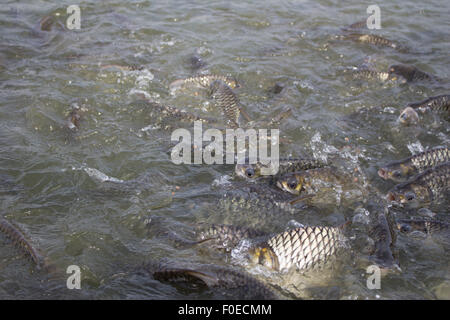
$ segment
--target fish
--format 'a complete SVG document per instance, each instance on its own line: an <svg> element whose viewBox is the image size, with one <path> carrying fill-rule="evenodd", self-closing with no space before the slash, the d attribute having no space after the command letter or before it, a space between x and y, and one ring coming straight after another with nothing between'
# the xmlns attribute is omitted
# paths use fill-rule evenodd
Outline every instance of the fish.
<svg viewBox="0 0 450 320"><path fill-rule="evenodd" d="M229 217L235 213L239 214L239 218L246 218L243 216L256 215L256 220L252 217L251 221L255 222L269 219L275 215L279 216L283 213L294 214L298 211L295 205L297 198L288 193L280 191L269 184L258 184L239 181L225 187L225 191L223 195L219 200L219 204L221 208L221 212L225 213Z"/></svg>
<svg viewBox="0 0 450 320"><path fill-rule="evenodd" d="M211 224L208 228L201 230L197 231L197 239L203 243L212 240L221 248L229 250L237 246L242 240L247 239L252 239L262 237L267 235L267 233L259 230L247 227L231 225L221 224Z"/></svg>
<svg viewBox="0 0 450 320"><path fill-rule="evenodd" d="M442 112L447 112L447 115L450 110L450 95L445 94L437 96L430 97L422 101L414 103L409 103L405 109L401 113L399 117L399 123L406 125L411 125L419 123L419 113L426 113L427 111Z"/></svg>
<svg viewBox="0 0 450 320"><path fill-rule="evenodd" d="M389 73L387 72L381 72L373 70L367 69L358 69L353 72L352 75L355 79L367 79L372 80L387 81L391 79L396 81L396 77L391 77Z"/></svg>
<svg viewBox="0 0 450 320"><path fill-rule="evenodd" d="M360 20L362 21L358 21L344 28L344 31L346 31L350 29L367 29L367 20Z"/></svg>
<svg viewBox="0 0 450 320"><path fill-rule="evenodd" d="M287 158L285 159L279 159L279 166L278 171L275 175L280 175L292 172L317 168L325 167L327 164L319 160L314 159L300 158ZM237 176L247 179L255 179L261 177L261 168L268 168L272 164L265 165L260 162L258 162L254 164L237 164L235 167L235 172ZM248 162L248 160L245 161Z"/></svg>
<svg viewBox="0 0 450 320"><path fill-rule="evenodd" d="M274 300L279 298L275 292L268 286L244 271L239 270L235 268L208 264L198 264L190 266L173 266L161 262L159 263L151 263L146 265L147 272L150 272L155 280L164 281L175 281L196 282L210 288L218 288L232 290L233 298L240 299L253 299Z"/></svg>
<svg viewBox="0 0 450 320"><path fill-rule="evenodd" d="M343 37L344 39L348 39L360 42L372 44L378 46L386 47L390 47L396 49L401 49L401 46L397 43L393 41L377 35L371 34L351 33L344 36Z"/></svg>
<svg viewBox="0 0 450 320"><path fill-rule="evenodd" d="M414 205L422 203L427 204L441 200L446 198L448 195L450 184L450 162L446 162L439 165L432 167L417 175L405 182L397 185L389 191L386 197L388 201L394 201L403 204Z"/></svg>
<svg viewBox="0 0 450 320"><path fill-rule="evenodd" d="M343 182L336 172L336 169L331 167L323 167L321 168L312 169L290 173L281 176L277 179L276 184L278 188L286 192L296 195L303 193L314 194L321 188L326 187L332 187Z"/></svg>
<svg viewBox="0 0 450 320"><path fill-rule="evenodd" d="M171 91L187 86L191 86L203 88L208 89L214 81L218 80L222 81L232 89L240 87L235 78L228 76L210 74L206 75L200 75L183 79L179 79L174 81L168 86Z"/></svg>
<svg viewBox="0 0 450 320"><path fill-rule="evenodd" d="M266 267L275 271L285 272L295 266L298 270L306 270L326 262L329 258L337 253L338 249L344 246L346 239L343 232L343 226L336 227L316 226L310 226L292 229L276 235L264 242L256 245L249 249L249 258L252 263L264 265Z"/></svg>
<svg viewBox="0 0 450 320"><path fill-rule="evenodd" d="M80 127L80 122L83 115L87 110L88 109L84 107L80 107L77 103L74 103L68 117L66 121L65 127L70 130L73 131L78 131Z"/></svg>
<svg viewBox="0 0 450 320"><path fill-rule="evenodd" d="M187 58L187 64L188 64L190 69L195 71L205 67L207 64L200 56L196 55L192 55Z"/></svg>
<svg viewBox="0 0 450 320"><path fill-rule="evenodd" d="M430 110L435 111L443 111L447 112L450 111L450 95L446 94L442 94L444 95L433 96L435 97L430 97L422 101L415 103L411 103L406 107L410 107L419 112L424 113Z"/></svg>
<svg viewBox="0 0 450 320"><path fill-rule="evenodd" d="M39 271L44 265L44 258L32 245L26 238L22 231L4 218L0 217L0 231L6 236L11 239L14 244L19 248L28 256L29 256L36 266Z"/></svg>
<svg viewBox="0 0 450 320"><path fill-rule="evenodd" d="M378 220L376 224L369 231L369 235L374 241L374 247L371 253L371 259L375 261L378 265L384 268L394 268L398 269L398 263L395 256L394 258L393 250L395 246L396 240L395 225L392 216L382 213L378 215Z"/></svg>
<svg viewBox="0 0 450 320"><path fill-rule="evenodd" d="M171 119L186 122L202 121L204 123L214 123L218 122L215 119L206 117L202 117L186 111L168 105L164 105L147 100L144 100L147 104L150 116L157 118L160 123L162 123L167 119Z"/></svg>
<svg viewBox="0 0 450 320"><path fill-rule="evenodd" d="M437 165L450 161L450 151L448 147L435 147L437 148L432 148L404 159L398 161L394 161L385 165L378 170L378 175L385 180L389 179L398 182L405 181L409 178L426 170Z"/></svg>
<svg viewBox="0 0 450 320"><path fill-rule="evenodd" d="M413 125L417 124L418 123L420 119L418 113L411 107L406 107L401 113L398 119L398 120L401 124L406 126Z"/></svg>
<svg viewBox="0 0 450 320"><path fill-rule="evenodd" d="M240 128L239 121L240 113L239 100L230 87L224 82L220 80L216 80L211 83L209 89L209 93L223 111L227 119L229 125L233 128Z"/></svg>
<svg viewBox="0 0 450 320"><path fill-rule="evenodd" d="M400 76L404 78L407 82L424 81L437 81L441 80L432 75L426 73L420 70L413 66L403 65L391 65L388 72L391 76L394 75Z"/></svg>
<svg viewBox="0 0 450 320"><path fill-rule="evenodd" d="M398 219L397 222L397 227L400 232L405 233L409 233L413 231L420 231L430 235L439 233L448 232L450 227L450 224L445 222L434 219Z"/></svg>

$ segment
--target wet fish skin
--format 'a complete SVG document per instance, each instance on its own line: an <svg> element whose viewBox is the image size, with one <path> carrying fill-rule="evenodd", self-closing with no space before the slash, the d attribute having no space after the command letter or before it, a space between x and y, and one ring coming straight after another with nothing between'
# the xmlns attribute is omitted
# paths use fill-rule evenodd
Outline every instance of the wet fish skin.
<svg viewBox="0 0 450 320"><path fill-rule="evenodd" d="M369 230L369 236L375 241L374 249L372 252L371 257L380 267L387 268L398 267L398 264L393 254L393 251L396 241L395 225L394 225L392 217L388 217L384 214L379 214L377 224Z"/></svg>
<svg viewBox="0 0 450 320"><path fill-rule="evenodd" d="M422 80L430 81L434 81L439 80L439 79L420 70L413 66L403 65L391 65L388 72L391 76L394 75L400 76L406 79L407 82L424 81Z"/></svg>
<svg viewBox="0 0 450 320"><path fill-rule="evenodd" d="M351 33L344 36L344 39L348 39L365 43L369 43L378 46L390 47L395 49L399 49L400 47L398 44L393 41L377 35L370 34L352 33Z"/></svg>
<svg viewBox="0 0 450 320"><path fill-rule="evenodd" d="M278 171L275 175L282 175L287 173L292 172L317 168L325 167L327 164L319 160L314 159L298 158L288 158L284 159L279 159L279 167ZM261 169L265 167L268 168L269 165L264 165L260 162L253 164L237 164L235 167L235 172L237 176L248 179L255 179L261 177Z"/></svg>
<svg viewBox="0 0 450 320"><path fill-rule="evenodd" d="M216 80L211 83L209 88L209 92L211 96L216 102L223 111L228 121L229 125L233 128L239 128L239 119L240 113L239 100L230 87L224 82L220 80Z"/></svg>
<svg viewBox="0 0 450 320"><path fill-rule="evenodd" d="M283 175L277 179L276 183L277 187L286 192L296 195L298 195L302 193L313 194L316 192L316 182L319 180L328 184L340 184L341 177L338 176L335 169L331 167L323 167L321 168L311 169L303 171L299 171Z"/></svg>
<svg viewBox="0 0 450 320"><path fill-rule="evenodd" d="M325 262L338 251L345 241L345 237L343 234L343 227L337 227L312 226L297 228L275 235L265 242L257 245L249 250L250 260L254 263L263 265L270 269L277 271L286 271L295 266L299 270L305 270Z"/></svg>
<svg viewBox="0 0 450 320"><path fill-rule="evenodd" d="M446 162L428 169L405 182L397 185L387 194L387 201L395 201L404 204L413 204L422 203L427 204L444 198L448 193L450 185L450 162Z"/></svg>
<svg viewBox="0 0 450 320"><path fill-rule="evenodd" d="M67 128L72 131L75 131L79 130L80 126L80 122L83 115L86 111L88 111L85 107L81 107L76 103L72 104L72 109L69 114L68 118L66 122L66 128Z"/></svg>
<svg viewBox="0 0 450 320"><path fill-rule="evenodd" d="M189 267L184 267L170 266L159 264L156 268L152 266L147 268L156 280L164 281L179 280L183 280L188 282L195 281L199 281L208 287L213 288L235 289L232 294L238 299L258 299L271 300L278 299L277 295L266 285L257 279L245 272L234 268L208 264L200 264Z"/></svg>
<svg viewBox="0 0 450 320"><path fill-rule="evenodd" d="M238 210L242 216L242 212L247 212L248 208L258 208L257 214L259 219L262 219L283 213L293 214L297 211L295 206L291 203L293 199L292 195L277 189L268 184L261 184L249 183L236 183L226 188L225 192L219 203L223 208L224 213L229 210Z"/></svg>
<svg viewBox="0 0 450 320"><path fill-rule="evenodd" d="M197 231L197 239L202 242L213 240L225 249L231 249L235 247L239 242L245 239L252 239L264 236L266 235L266 233L252 228L245 227L232 225L216 224L211 224L208 228L201 230Z"/></svg>
<svg viewBox="0 0 450 320"><path fill-rule="evenodd" d="M177 89L184 86L188 85L192 85L197 87L208 88L214 81L218 80L222 81L228 85L232 89L239 87L237 81L233 77L218 75L211 74L207 75L200 75L183 79L179 79L172 82L168 87L172 90Z"/></svg>
<svg viewBox="0 0 450 320"><path fill-rule="evenodd" d="M373 70L367 69L358 69L358 70L352 72L353 77L357 79L362 79L377 80L381 81L396 80L398 79L396 77L392 77L388 72L381 72Z"/></svg>
<svg viewBox="0 0 450 320"><path fill-rule="evenodd" d="M430 219L398 219L397 222L397 227L400 232L407 233L414 231L419 231L423 232L427 234L434 234L448 231L450 227L449 224L442 221Z"/></svg>
<svg viewBox="0 0 450 320"><path fill-rule="evenodd" d="M164 105L149 101L146 101L148 104L150 115L155 116L159 118L161 122L167 118L174 119L180 121L192 122L197 121L201 121L205 123L216 123L215 119L205 117L201 117L194 114L168 105Z"/></svg>
<svg viewBox="0 0 450 320"><path fill-rule="evenodd" d="M13 241L13 243L19 247L24 253L28 255L35 264L37 269L41 269L44 265L44 259L38 251L34 249L34 248L24 235L22 231L21 231L16 227L4 218L0 217L0 231Z"/></svg>
<svg viewBox="0 0 450 320"><path fill-rule="evenodd" d="M424 113L428 110L439 111L450 111L450 95L446 94L442 94L444 95L433 96L435 97L430 97L422 101L416 103L412 103L408 104L408 107L410 107L414 109L423 113Z"/></svg>
<svg viewBox="0 0 450 320"><path fill-rule="evenodd" d="M419 121L419 116L417 112L412 108L410 107L406 107L401 113L398 119L401 124L406 126L413 125L417 124Z"/></svg>
<svg viewBox="0 0 450 320"><path fill-rule="evenodd" d="M401 160L392 162L379 169L378 174L382 179L390 179L397 182L404 181L410 177L437 165L450 161L450 151L448 147L435 147Z"/></svg>

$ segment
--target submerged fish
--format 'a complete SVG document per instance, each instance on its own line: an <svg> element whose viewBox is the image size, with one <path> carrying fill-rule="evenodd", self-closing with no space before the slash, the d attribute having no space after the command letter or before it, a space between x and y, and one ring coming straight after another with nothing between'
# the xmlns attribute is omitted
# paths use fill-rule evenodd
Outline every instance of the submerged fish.
<svg viewBox="0 0 450 320"><path fill-rule="evenodd" d="M372 44L378 46L390 47L396 49L401 49L400 45L390 40L380 36L371 34L352 33L344 36L343 37L344 39L348 39L360 42Z"/></svg>
<svg viewBox="0 0 450 320"><path fill-rule="evenodd" d="M170 90L175 90L182 87L191 85L197 87L208 88L214 81L218 80L222 81L226 84L232 89L239 87L238 83L233 77L218 75L213 75L201 75L184 79L179 79L172 82L169 86Z"/></svg>
<svg viewBox="0 0 450 320"><path fill-rule="evenodd" d="M448 195L450 184L450 162L446 162L428 169L412 178L411 180L397 185L387 194L387 201L394 201L405 204L429 203L443 199L445 199Z"/></svg>
<svg viewBox="0 0 450 320"><path fill-rule="evenodd" d="M325 167L327 164L319 160L313 159L291 158L289 159L279 159L278 166L278 172L274 174L281 175L286 173L317 168ZM237 176L242 177L248 179L255 179L261 176L261 169L265 168L269 169L274 164L270 163L266 165L261 163L262 162L258 162L254 164L237 164L235 167L235 172Z"/></svg>
<svg viewBox="0 0 450 320"><path fill-rule="evenodd" d="M65 125L69 130L76 131L80 128L80 122L83 115L86 111L88 111L85 107L81 107L77 104L75 102L72 106L72 110L70 112L67 120L66 121L66 125Z"/></svg>
<svg viewBox="0 0 450 320"><path fill-rule="evenodd" d="M262 219L283 213L293 214L297 212L296 206L294 206L298 199L287 193L279 190L268 184L243 183L234 183L230 186L226 186L226 190L223 196L219 201L219 204L222 208L221 212L226 213L228 217L236 213L242 218L249 215L255 215L257 219L252 219L253 222L261 221Z"/></svg>
<svg viewBox="0 0 450 320"><path fill-rule="evenodd" d="M402 77L406 79L407 82L421 81L423 80L430 81L434 81L439 80L439 79L420 70L413 66L403 65L391 65L389 68L389 73L391 76L394 74Z"/></svg>
<svg viewBox="0 0 450 320"><path fill-rule="evenodd" d="M297 269L302 270L308 269L325 262L336 253L338 249L344 245L346 239L343 233L343 227L335 227L312 226L293 229L274 236L265 242L254 247L249 250L250 260L254 263L261 264L271 269L278 271L286 271L295 266Z"/></svg>
<svg viewBox="0 0 450 320"><path fill-rule="evenodd" d="M216 102L218 106L222 109L227 119L229 125L233 128L239 128L239 123L240 111L239 100L230 87L224 82L220 80L216 80L211 83L209 88L209 92L211 96Z"/></svg>
<svg viewBox="0 0 450 320"><path fill-rule="evenodd" d="M356 22L344 28L345 32L346 31L350 29L367 29L367 20L363 20Z"/></svg>
<svg viewBox="0 0 450 320"><path fill-rule="evenodd" d="M445 232L448 232L450 225L447 223L438 220L424 219L416 220L418 219L401 219L397 221L397 227L399 231L405 233L409 233L413 231L420 231L430 235L433 234Z"/></svg>
<svg viewBox="0 0 450 320"><path fill-rule="evenodd" d="M44 259L42 255L36 250L34 248L21 231L16 227L5 219L0 216L0 231L13 241L13 243L19 247L24 253L28 255L35 264L39 270L44 266Z"/></svg>
<svg viewBox="0 0 450 320"><path fill-rule="evenodd" d="M212 288L219 288L231 290L235 299L257 299L272 300L278 298L276 294L266 285L257 279L245 272L234 268L208 264L200 264L192 266L170 266L159 263L158 265L153 264L147 265L146 269L151 273L154 279L162 281L172 281L199 282L205 286Z"/></svg>
<svg viewBox="0 0 450 320"><path fill-rule="evenodd" d="M192 113L170 106L166 105L162 105L151 101L146 101L149 108L149 115L156 118L158 123L164 123L167 119L171 119L179 121L188 122L201 121L205 123L216 123L217 121L211 118L198 116Z"/></svg>
<svg viewBox="0 0 450 320"><path fill-rule="evenodd" d="M356 79L363 79L384 81L393 80L397 80L397 78L395 77L391 77L391 75L387 72L381 72L373 70L367 69L359 69L352 72L352 76Z"/></svg>
<svg viewBox="0 0 450 320"><path fill-rule="evenodd" d="M382 179L390 179L396 181L405 181L410 177L437 165L450 161L450 150L446 147L435 147L401 160L392 162L379 169L378 174Z"/></svg>
<svg viewBox="0 0 450 320"><path fill-rule="evenodd" d="M377 224L369 231L369 235L374 241L374 248L371 254L371 258L380 266L389 268L393 267L398 266L393 254L393 250L396 242L396 238L395 227L391 216L386 217L386 214L379 214Z"/></svg>

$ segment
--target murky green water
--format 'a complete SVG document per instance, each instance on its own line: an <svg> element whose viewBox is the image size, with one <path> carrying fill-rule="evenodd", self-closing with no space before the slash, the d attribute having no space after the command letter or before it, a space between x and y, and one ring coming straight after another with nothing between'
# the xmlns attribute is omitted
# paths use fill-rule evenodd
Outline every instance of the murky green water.
<svg viewBox="0 0 450 320"><path fill-rule="evenodd" d="M40 31L39 21L49 14L64 25L68 1L31 1L27 4L10 1L0 7L0 149L1 214L21 227L36 246L62 271L70 265L79 265L82 271L82 290L67 290L65 280L48 279L48 274L38 270L2 236L0 250L0 298L179 299L221 299L223 293L204 289L188 289L159 282L134 269L147 259L167 259L227 265L235 262L227 255L198 248L183 249L146 227L148 221L159 221L164 227L184 237L200 222L245 223L274 232L285 230L297 223L335 225L354 218L358 204L338 207L299 209L294 215L275 212L263 214L261 208L247 208L232 212L218 204L225 181L237 184L232 165L173 165L170 156L170 130L159 130L144 104L137 102L142 94L151 100L206 115L210 101L204 95L170 94L168 87L173 80L190 76L196 72L234 75L242 85L236 92L248 113L254 120L272 116L289 107L293 115L282 124L281 134L294 142L280 147L281 156L310 156L339 159L343 170L361 169L360 180L373 187L372 194L383 196L393 185L380 179L376 173L380 164L435 146L449 146L449 124L443 116L426 114L418 126L404 128L395 123L399 113L407 103L448 92L448 84L396 84L353 80L341 74L344 69L369 63L381 71L396 63L410 64L444 79L448 77L450 40L449 3L445 1L379 1L383 28L376 33L410 47L407 53L365 44L336 40L342 27L365 18L369 1L321 1L81 1L81 31L62 30L55 25L51 31ZM449 299L450 295L448 239L418 239L399 235L397 245L402 272L383 277L380 290L368 290L366 284L364 244L359 243L368 227L361 223L349 231L351 247L328 272L311 272L305 275L271 275L249 270L266 283L272 283L287 297L323 299ZM87 175L86 168L93 168L123 181L147 176L145 186L111 187ZM88 110L81 121L79 131L72 135L63 129L72 102L84 105ZM439 204L429 208L441 218L449 213L448 204ZM382 208L382 202L365 204L371 220ZM188 60L193 56L199 57L208 64L195 72ZM128 71L104 65L143 66L142 70ZM401 216L420 216L425 210L401 210ZM284 86L280 95L269 92L276 82Z"/></svg>

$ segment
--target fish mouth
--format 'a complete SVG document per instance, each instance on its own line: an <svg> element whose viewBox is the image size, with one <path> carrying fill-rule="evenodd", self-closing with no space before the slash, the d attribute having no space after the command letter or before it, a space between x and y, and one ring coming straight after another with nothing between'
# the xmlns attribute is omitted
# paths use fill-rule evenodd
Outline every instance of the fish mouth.
<svg viewBox="0 0 450 320"><path fill-rule="evenodd" d="M393 201L397 201L398 198L395 193L391 192L388 192L387 196L386 197L387 200L391 202Z"/></svg>
<svg viewBox="0 0 450 320"><path fill-rule="evenodd" d="M386 180L388 179L388 171L386 169L382 168L381 167L378 171L378 175L382 178Z"/></svg>

